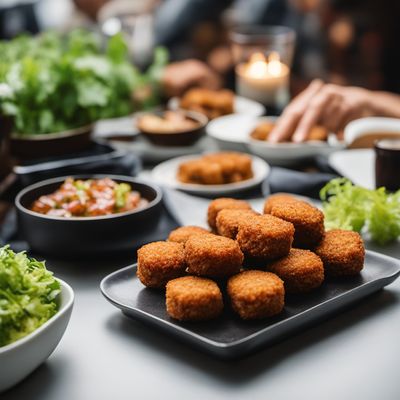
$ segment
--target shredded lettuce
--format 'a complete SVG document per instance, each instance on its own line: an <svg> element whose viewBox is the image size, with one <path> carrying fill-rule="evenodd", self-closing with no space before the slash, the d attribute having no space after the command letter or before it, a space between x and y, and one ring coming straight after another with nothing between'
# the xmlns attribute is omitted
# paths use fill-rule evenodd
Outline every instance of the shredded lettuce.
<svg viewBox="0 0 400 400"><path fill-rule="evenodd" d="M372 240L382 245L395 240L400 237L400 190L395 193L387 193L385 188L381 188L373 190L354 185L347 178L338 178L330 181L320 192L320 197L323 202L323 208L325 216L325 223L326 229L331 229L338 228L360 232L364 230L370 234Z"/></svg>
<svg viewBox="0 0 400 400"><path fill-rule="evenodd" d="M51 272L47 270L44 263L28 257L25 252L15 253L7 246L0 248L0 347L11 343L27 335L35 330L48 320L57 312L58 308L56 300L57 296L60 292L60 283L56 280Z"/></svg>

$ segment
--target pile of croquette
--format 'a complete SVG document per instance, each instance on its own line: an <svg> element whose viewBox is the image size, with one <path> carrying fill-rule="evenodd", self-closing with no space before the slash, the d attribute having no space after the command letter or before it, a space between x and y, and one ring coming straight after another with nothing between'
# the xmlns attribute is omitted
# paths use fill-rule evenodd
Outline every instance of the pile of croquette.
<svg viewBox="0 0 400 400"><path fill-rule="evenodd" d="M172 231L167 240L147 244L138 249L138 260L137 275L142 283L149 288L165 289L167 312L171 318L182 321L196 321L216 319L224 310L224 293L233 311L244 320L268 318L279 314L284 308L286 294L305 294L320 287L326 278L355 276L363 269L365 252L363 242L359 233L337 229L325 231L323 213L316 207L291 195L277 194L269 197L264 204L263 214L256 213L246 201L229 198L219 198L210 202L207 215L209 230L198 226L183 226Z"/></svg>

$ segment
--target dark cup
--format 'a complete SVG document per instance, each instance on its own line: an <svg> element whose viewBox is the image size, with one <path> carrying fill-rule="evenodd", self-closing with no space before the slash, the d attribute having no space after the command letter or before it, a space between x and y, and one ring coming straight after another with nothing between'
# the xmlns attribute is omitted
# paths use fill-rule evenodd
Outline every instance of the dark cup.
<svg viewBox="0 0 400 400"><path fill-rule="evenodd" d="M395 191L400 189L400 139L384 139L375 142L374 150L375 148L375 182L377 188L384 187L389 191Z"/></svg>

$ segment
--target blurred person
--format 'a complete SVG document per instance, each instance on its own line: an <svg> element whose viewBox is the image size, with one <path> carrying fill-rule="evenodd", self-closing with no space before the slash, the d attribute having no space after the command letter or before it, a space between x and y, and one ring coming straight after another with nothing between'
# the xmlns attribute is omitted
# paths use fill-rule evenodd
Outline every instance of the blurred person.
<svg viewBox="0 0 400 400"><path fill-rule="evenodd" d="M287 106L268 137L271 142L278 142L291 140L295 142L302 142L306 140L312 127L318 124L324 126L331 132L340 133L349 122L362 117L373 116L400 118L400 95L381 91L372 91L360 87L344 86L332 84L327 84L320 80L315 80Z"/></svg>

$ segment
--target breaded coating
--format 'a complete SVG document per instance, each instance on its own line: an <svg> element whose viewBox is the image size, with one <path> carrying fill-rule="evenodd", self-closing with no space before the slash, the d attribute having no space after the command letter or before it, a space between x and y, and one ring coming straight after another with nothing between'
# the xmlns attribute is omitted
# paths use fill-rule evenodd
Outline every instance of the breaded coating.
<svg viewBox="0 0 400 400"><path fill-rule="evenodd" d="M220 90L212 90L204 88L192 88L185 93L182 97L180 103L181 108L195 111L203 113L210 119L212 119L224 115L230 114L234 112L234 93L231 91L226 89Z"/></svg>
<svg viewBox="0 0 400 400"><path fill-rule="evenodd" d="M243 255L236 241L225 237L213 235L198 235L196 236L191 236L186 243L185 248L185 257L187 265L187 271L191 274L215 278L219 278L228 277L238 273L243 262Z"/></svg>
<svg viewBox="0 0 400 400"><path fill-rule="evenodd" d="M209 185L217 185L238 182L249 179L253 176L252 165L252 159L248 155L235 152L220 152L218 153L206 154L198 158L181 163L178 168L177 177L180 182L187 183Z"/></svg>
<svg viewBox="0 0 400 400"><path fill-rule="evenodd" d="M292 248L287 256L280 259L268 265L267 269L280 277L284 282L285 289L286 293L306 293L320 286L324 280L324 269L322 261L316 254L308 250Z"/></svg>
<svg viewBox="0 0 400 400"><path fill-rule="evenodd" d="M223 310L223 301L221 292L217 284L213 281L209 279L191 276L187 276L168 281L166 288L166 306L167 312L172 318L183 321L196 321L213 319L219 316Z"/></svg>
<svg viewBox="0 0 400 400"><path fill-rule="evenodd" d="M179 243L159 241L147 244L143 246L138 250L137 267L137 275L142 283L147 287L156 288L163 288L169 280L185 275L186 266L185 261L184 248L183 244Z"/></svg>
<svg viewBox="0 0 400 400"><path fill-rule="evenodd" d="M168 241L172 242L176 242L185 244L186 242L189 238L190 237L194 235L198 235L211 234L211 232L204 228L197 226L182 226L170 232L169 236L168 237Z"/></svg>
<svg viewBox="0 0 400 400"><path fill-rule="evenodd" d="M250 204L245 201L231 198L217 198L210 202L208 208L208 212L207 217L209 226L215 231L217 230L216 223L216 219L219 212L224 209L234 209L251 210Z"/></svg>
<svg viewBox="0 0 400 400"><path fill-rule="evenodd" d="M303 201L298 200L294 201L290 201L278 202L274 202L269 214L292 223L295 227L294 246L299 248L312 249L320 243L324 235L324 215L319 209Z"/></svg>
<svg viewBox="0 0 400 400"><path fill-rule="evenodd" d="M258 214L254 210L231 209L223 209L218 213L216 221L217 232L221 235L232 239L236 239L240 222L244 222L250 217Z"/></svg>
<svg viewBox="0 0 400 400"><path fill-rule="evenodd" d="M363 241L361 237L357 232L335 229L336 230L327 231L320 245L315 249L315 253L322 259L324 266L326 275L337 277L340 276L349 276L358 274L363 269L364 263L365 251Z"/></svg>
<svg viewBox="0 0 400 400"><path fill-rule="evenodd" d="M270 214L273 205L279 203L283 203L293 201L299 201L295 197L289 194L281 193L283 194L279 193L278 194L274 194L269 196L266 200L264 204L264 208L263 210L264 214Z"/></svg>
<svg viewBox="0 0 400 400"><path fill-rule="evenodd" d="M244 255L252 258L268 260L273 260L285 256L289 253L293 241L294 231L293 224L267 214L265 215L257 215L249 217L246 221L241 221L236 239Z"/></svg>
<svg viewBox="0 0 400 400"><path fill-rule="evenodd" d="M285 293L283 281L278 276L273 273L255 270L246 270L230 278L228 282L227 289L231 302L233 310L243 319L259 319L273 316L280 313L284 306L284 297Z"/></svg>

